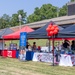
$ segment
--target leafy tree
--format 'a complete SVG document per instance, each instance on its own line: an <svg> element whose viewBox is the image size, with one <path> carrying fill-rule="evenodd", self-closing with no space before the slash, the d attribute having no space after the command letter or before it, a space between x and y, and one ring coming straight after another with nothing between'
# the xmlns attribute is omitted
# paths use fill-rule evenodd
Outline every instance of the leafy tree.
<svg viewBox="0 0 75 75"><path fill-rule="evenodd" d="M39 21L46 19L49 19L54 18L59 16L63 16L67 15L67 4L66 4L61 8L58 9L58 7L53 6L50 4L44 4L44 6L43 4L41 8L36 7L33 14L29 15L27 18L27 23Z"/></svg>
<svg viewBox="0 0 75 75"><path fill-rule="evenodd" d="M65 5L61 8L59 10L59 16L63 16L67 15L67 4Z"/></svg>
<svg viewBox="0 0 75 75"><path fill-rule="evenodd" d="M19 24L19 17L18 19L19 13L22 17L21 24L23 24L27 21L25 20L26 18L26 12L22 11L24 10L20 10L15 14L13 14L10 22L11 22L11 26L18 26Z"/></svg>
<svg viewBox="0 0 75 75"><path fill-rule="evenodd" d="M11 17L9 15L5 14L3 14L2 18L8 22L10 22Z"/></svg>
<svg viewBox="0 0 75 75"><path fill-rule="evenodd" d="M0 18L0 29L6 28L8 23L6 22L7 21L2 18Z"/></svg>
<svg viewBox="0 0 75 75"><path fill-rule="evenodd" d="M26 16L27 13L22 10L20 10L17 12L19 16L19 13L22 17L22 21L21 19L22 23L22 24L26 23L27 14Z"/></svg>
<svg viewBox="0 0 75 75"><path fill-rule="evenodd" d="M19 13L22 17L21 24L27 23L26 22L26 12L22 11L24 10L21 10L17 11L17 13L13 14L12 13L12 17L8 16L10 15L4 14L3 15L0 19L0 29L2 29L8 27L18 26L19 24L19 17L18 19Z"/></svg>
<svg viewBox="0 0 75 75"><path fill-rule="evenodd" d="M4 14L0 19L0 27L1 29L4 28L8 27L11 26L9 27L18 26L20 22L19 21L19 17L18 19L19 13L22 17L21 22L21 24L34 22L39 21L46 19L49 19L54 18L59 16L63 16L67 15L67 4L66 4L61 8L58 9L58 7L53 6L50 4L43 4L45 5L41 5L43 6L39 8L37 7L36 7L33 13L34 14L32 14L27 17L26 13L27 15L27 13L22 10L16 11L18 12L14 14L13 13L11 17L8 15ZM71 0L71 1L75 1L75 0Z"/></svg>
<svg viewBox="0 0 75 75"><path fill-rule="evenodd" d="M13 14L10 22L11 23L11 27L19 25L18 16L18 14Z"/></svg>
<svg viewBox="0 0 75 75"><path fill-rule="evenodd" d="M10 15L4 14L3 15L0 19L0 29L2 29L10 26L10 21L11 17L8 16Z"/></svg>
<svg viewBox="0 0 75 75"><path fill-rule="evenodd" d="M45 4L40 8L36 7L33 14L29 15L27 18L27 23L38 21L42 20L47 19L53 18L57 16L57 8L56 7L51 5L52 4Z"/></svg>
<svg viewBox="0 0 75 75"><path fill-rule="evenodd" d="M75 0L70 0L70 2L74 2Z"/></svg>
<svg viewBox="0 0 75 75"><path fill-rule="evenodd" d="M27 19L27 23L34 22L37 20L38 21L40 21L40 9L37 7L36 6L34 13L28 16Z"/></svg>

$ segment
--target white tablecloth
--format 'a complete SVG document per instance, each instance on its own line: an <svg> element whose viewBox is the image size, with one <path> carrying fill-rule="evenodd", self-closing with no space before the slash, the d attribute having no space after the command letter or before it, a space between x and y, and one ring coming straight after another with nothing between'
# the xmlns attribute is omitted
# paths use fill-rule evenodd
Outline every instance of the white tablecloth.
<svg viewBox="0 0 75 75"><path fill-rule="evenodd" d="M59 66L73 66L71 58L71 55L61 54L60 63L59 61Z"/></svg>
<svg viewBox="0 0 75 75"><path fill-rule="evenodd" d="M33 60L34 61L38 61L47 62L51 62L52 64L53 60L53 55L50 53L34 53L32 61Z"/></svg>
<svg viewBox="0 0 75 75"><path fill-rule="evenodd" d="M60 66L71 66L75 65L75 55L73 55L61 54L59 65ZM53 56L51 53L34 53L32 61L37 61L48 62L53 63ZM55 63L57 61L55 60L54 60Z"/></svg>
<svg viewBox="0 0 75 75"><path fill-rule="evenodd" d="M41 47L41 51L45 52L49 52L49 47ZM52 51L52 46L50 46L50 51Z"/></svg>

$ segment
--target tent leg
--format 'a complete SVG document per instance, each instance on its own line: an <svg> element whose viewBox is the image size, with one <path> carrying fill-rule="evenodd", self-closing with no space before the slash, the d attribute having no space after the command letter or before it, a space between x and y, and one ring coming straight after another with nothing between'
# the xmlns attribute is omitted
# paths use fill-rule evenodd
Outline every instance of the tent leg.
<svg viewBox="0 0 75 75"><path fill-rule="evenodd" d="M2 40L3 42L2 47L2 52L3 50L2 54L2 57L4 57L4 47L5 43L3 38Z"/></svg>
<svg viewBox="0 0 75 75"><path fill-rule="evenodd" d="M3 41L2 50L4 50L4 45L5 43L3 38Z"/></svg>
<svg viewBox="0 0 75 75"><path fill-rule="evenodd" d="M53 56L53 67L54 65L54 34L52 37L52 44Z"/></svg>
<svg viewBox="0 0 75 75"><path fill-rule="evenodd" d="M49 53L50 51L50 39L49 41Z"/></svg>

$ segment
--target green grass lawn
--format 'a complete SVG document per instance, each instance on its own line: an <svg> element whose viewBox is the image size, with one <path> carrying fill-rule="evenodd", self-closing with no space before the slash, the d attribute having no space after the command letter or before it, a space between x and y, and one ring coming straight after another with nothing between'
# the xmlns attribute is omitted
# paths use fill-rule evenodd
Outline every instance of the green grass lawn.
<svg viewBox="0 0 75 75"><path fill-rule="evenodd" d="M31 39L27 41L32 45L33 45L33 42L36 42L36 45L39 46L39 45L42 46L46 46L46 42L49 40L46 39ZM14 40L10 41L12 40L8 41L10 40L4 42L8 45L10 45L8 44L12 42L13 43L17 43L19 46L19 40Z"/></svg>
<svg viewBox="0 0 75 75"><path fill-rule="evenodd" d="M31 39L27 41L32 45L33 45L33 42L36 42L36 44L37 46L46 46L46 43L49 42L48 39ZM10 41L9 40L8 41L5 41L6 44L7 44L8 47L10 43L12 42L12 43L17 43L18 46L19 46L19 40L12 40L12 41L10 40ZM58 41L55 41L55 46ZM60 40L59 40L60 41ZM51 42L52 42L52 41Z"/></svg>
<svg viewBox="0 0 75 75"><path fill-rule="evenodd" d="M13 58L4 58L0 57L0 75L75 75L75 66L73 67L67 67L55 66L51 66L50 63L39 62L35 62L31 61L22 62L17 59Z"/></svg>

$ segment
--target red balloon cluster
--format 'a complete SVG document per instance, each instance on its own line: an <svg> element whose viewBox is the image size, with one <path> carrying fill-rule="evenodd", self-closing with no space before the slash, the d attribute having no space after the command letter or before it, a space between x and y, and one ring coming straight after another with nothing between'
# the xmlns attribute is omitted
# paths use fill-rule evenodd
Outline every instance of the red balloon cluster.
<svg viewBox="0 0 75 75"><path fill-rule="evenodd" d="M46 28L47 34L47 36L52 36L57 34L59 30L58 26L56 25L51 25L51 24Z"/></svg>

